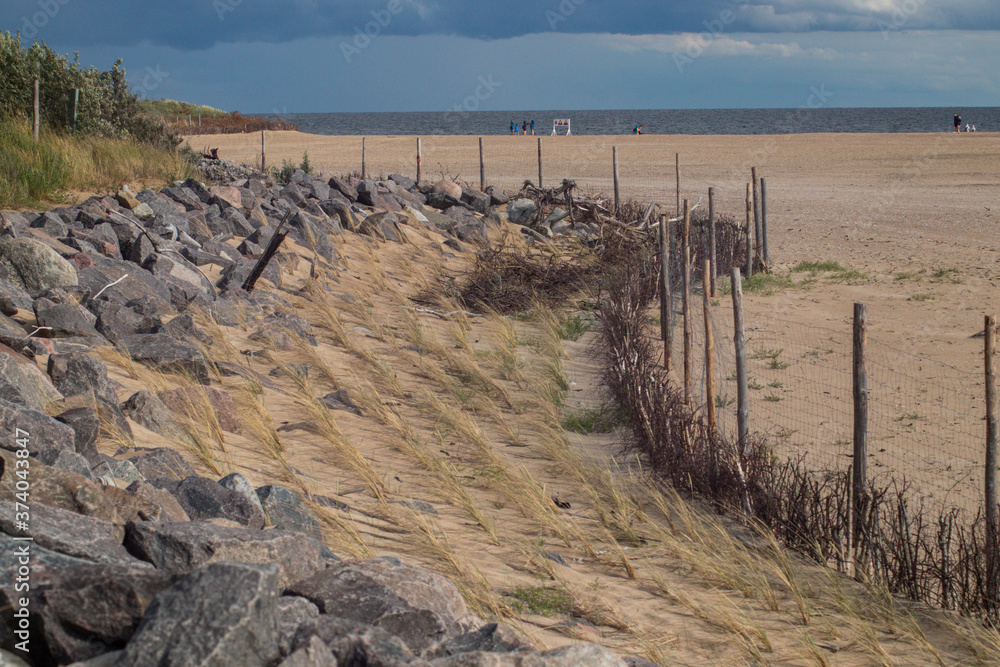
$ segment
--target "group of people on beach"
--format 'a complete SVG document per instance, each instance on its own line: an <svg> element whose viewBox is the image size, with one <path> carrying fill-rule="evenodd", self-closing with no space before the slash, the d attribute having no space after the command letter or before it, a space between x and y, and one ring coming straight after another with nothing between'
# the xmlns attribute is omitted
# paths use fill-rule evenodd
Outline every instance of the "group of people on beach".
<svg viewBox="0 0 1000 667"><path fill-rule="evenodd" d="M523 121L520 125L511 120L510 127L510 134L513 135L519 134L523 135L527 135L530 129L530 135L535 136L535 121L531 119L530 125L528 121Z"/></svg>
<svg viewBox="0 0 1000 667"><path fill-rule="evenodd" d="M961 115L955 112L953 122L954 122L955 132L962 133L962 120ZM970 124L966 123L965 132L975 132L976 130L975 126Z"/></svg>

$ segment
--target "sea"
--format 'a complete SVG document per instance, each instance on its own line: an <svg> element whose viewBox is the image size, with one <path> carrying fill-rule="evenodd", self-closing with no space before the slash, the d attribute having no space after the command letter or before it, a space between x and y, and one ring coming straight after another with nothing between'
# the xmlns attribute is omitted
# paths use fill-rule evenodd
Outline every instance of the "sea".
<svg viewBox="0 0 1000 667"><path fill-rule="evenodd" d="M1000 131L1000 107L957 108L892 108L713 109L653 110L544 110L336 113L265 114L265 116L296 123L302 132L326 135L508 135L511 123L535 122L535 135L551 135L554 119L569 119L573 135L604 135L631 134L637 125L641 125L643 134L714 134L864 133L954 132L953 114L958 113L962 119L962 127L974 125L978 131Z"/></svg>

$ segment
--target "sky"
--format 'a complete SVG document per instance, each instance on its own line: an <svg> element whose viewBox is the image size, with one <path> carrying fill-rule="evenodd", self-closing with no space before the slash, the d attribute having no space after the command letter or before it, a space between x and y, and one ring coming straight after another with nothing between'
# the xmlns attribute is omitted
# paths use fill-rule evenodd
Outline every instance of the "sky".
<svg viewBox="0 0 1000 667"><path fill-rule="evenodd" d="M931 106L936 107L1000 106L1000 0L474 0L129 0L1 0L0 31L20 32L24 44L39 40L62 53L79 53L80 63L106 69L121 57L135 91L146 99L175 99L250 113L560 109L668 109Z"/></svg>

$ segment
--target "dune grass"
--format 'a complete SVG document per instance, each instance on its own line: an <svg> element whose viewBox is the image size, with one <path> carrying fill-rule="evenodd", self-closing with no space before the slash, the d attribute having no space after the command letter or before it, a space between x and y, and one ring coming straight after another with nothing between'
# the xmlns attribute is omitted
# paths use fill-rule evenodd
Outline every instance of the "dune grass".
<svg viewBox="0 0 1000 667"><path fill-rule="evenodd" d="M83 137L58 133L43 128L37 143L33 140L30 125L26 121L4 120L0 122L0 208L38 207L50 203L63 203L71 200L73 191L116 191L123 183L141 187L164 184L193 175L190 164L177 153L133 141L98 137Z"/></svg>

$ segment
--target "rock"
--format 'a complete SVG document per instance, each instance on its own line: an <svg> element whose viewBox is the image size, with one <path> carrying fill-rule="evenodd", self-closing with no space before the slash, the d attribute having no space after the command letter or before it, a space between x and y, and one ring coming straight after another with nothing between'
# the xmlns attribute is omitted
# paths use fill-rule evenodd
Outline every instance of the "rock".
<svg viewBox="0 0 1000 667"><path fill-rule="evenodd" d="M153 505L157 506L160 511L153 516L142 518L147 521L174 522L188 522L190 519L175 497L170 493L141 480L135 480L127 487L126 492ZM130 463L126 461L121 463Z"/></svg>
<svg viewBox="0 0 1000 667"><path fill-rule="evenodd" d="M527 199L517 199L507 205L507 215L508 219L511 223L525 225L529 223L537 211L535 203L531 200Z"/></svg>
<svg viewBox="0 0 1000 667"><path fill-rule="evenodd" d="M105 495L115 507L123 522L136 522L159 521L165 516L163 508L153 502L129 493L125 490L114 486L105 486L104 491Z"/></svg>
<svg viewBox="0 0 1000 667"><path fill-rule="evenodd" d="M451 233L460 241L477 245L483 247L489 247L489 238L485 223L479 220L468 221L457 224L451 229Z"/></svg>
<svg viewBox="0 0 1000 667"><path fill-rule="evenodd" d="M55 388L50 380L34 363L5 345L0 344L0 398L43 413L52 402L60 400L62 396Z"/></svg>
<svg viewBox="0 0 1000 667"><path fill-rule="evenodd" d="M47 364L47 372L57 390L65 396L92 395L113 405L117 405L119 401L114 384L108 377L106 364L85 353L51 354Z"/></svg>
<svg viewBox="0 0 1000 667"><path fill-rule="evenodd" d="M173 313L174 309L170 302L170 290L163 280L157 279L147 271L139 270L133 263L102 256L93 256L93 266L78 273L80 287L89 290L93 295L101 294L101 299L109 302L128 305L138 301L152 302L156 304L155 310L148 306L145 310L134 309L141 315L159 316Z"/></svg>
<svg viewBox="0 0 1000 667"><path fill-rule="evenodd" d="M318 618L308 620L300 626L294 645L296 651L314 644L314 639L320 639L330 650L337 661L332 664L357 665L377 665L381 667L402 667L406 665L425 665L425 662L417 660L414 654L401 639L382 629L345 618L321 614Z"/></svg>
<svg viewBox="0 0 1000 667"><path fill-rule="evenodd" d="M162 193L147 189L139 193L135 196L141 203L145 203L153 210L155 215L180 215L186 212L186 208L177 202Z"/></svg>
<svg viewBox="0 0 1000 667"><path fill-rule="evenodd" d="M465 653L445 658L439 658L428 663L429 667L524 667L528 665L532 667L562 667L569 665L576 667L626 667L626 663L608 649L594 644L578 644L542 652L520 653L491 653L487 652Z"/></svg>
<svg viewBox="0 0 1000 667"><path fill-rule="evenodd" d="M123 405L123 412L135 422L152 431L173 439L185 442L192 442L191 436L177 420L169 408L152 392L143 390L130 397ZM146 475L150 477L161 477L165 475Z"/></svg>
<svg viewBox="0 0 1000 667"><path fill-rule="evenodd" d="M188 573L212 563L224 561L257 564L276 563L279 567L279 585L286 587L294 582L305 579L326 568L330 561L325 555L327 551L320 542L304 536L278 530L247 530L234 527L222 526L196 520L182 523L129 523L126 528L125 548L136 557L151 563L158 569L179 573Z"/></svg>
<svg viewBox="0 0 1000 667"><path fill-rule="evenodd" d="M45 212L36 217L30 224L30 228L40 229L53 238L62 238L67 236L68 230L66 223L57 215L52 212Z"/></svg>
<svg viewBox="0 0 1000 667"><path fill-rule="evenodd" d="M388 178L399 186L405 190L411 190L415 189L416 185L415 181L405 176L398 174L390 174Z"/></svg>
<svg viewBox="0 0 1000 667"><path fill-rule="evenodd" d="M16 239L0 239L0 266L8 270L10 282L27 290L43 290L55 287L77 286L78 280L76 268L49 246L34 238L20 238Z"/></svg>
<svg viewBox="0 0 1000 667"><path fill-rule="evenodd" d="M275 565L262 566L233 563L214 563L185 577L158 595L148 608L142 621L125 650L125 663L132 665L183 665L193 667L210 667L216 665L238 665L244 667L266 667L279 658L277 621L278 569Z"/></svg>
<svg viewBox="0 0 1000 667"><path fill-rule="evenodd" d="M123 648L135 632L150 602L173 583L174 577L136 562L130 565L110 564L75 564L65 568L41 570L33 576L29 602L35 622L31 639L32 653L35 664L66 664L93 658L114 649Z"/></svg>
<svg viewBox="0 0 1000 667"><path fill-rule="evenodd" d="M305 644L280 663L280 667L328 667L341 664L323 641L316 637L311 637Z"/></svg>
<svg viewBox="0 0 1000 667"><path fill-rule="evenodd" d="M358 197L358 193L356 189L352 187L346 182L336 177L329 178L328 184L352 203L356 202Z"/></svg>
<svg viewBox="0 0 1000 667"><path fill-rule="evenodd" d="M170 491L177 499L181 506L192 520L204 520L218 518L230 520L253 529L261 529L264 525L264 517L256 506L243 496L220 485L216 481L193 475L186 478Z"/></svg>
<svg viewBox="0 0 1000 667"><path fill-rule="evenodd" d="M457 621L467 614L466 606L455 585L446 579L429 571L408 566L393 558L387 557L345 562L335 565L289 587L287 593L307 598L319 607L321 612L378 627L402 639L409 648L418 653L461 632Z"/></svg>
<svg viewBox="0 0 1000 667"><path fill-rule="evenodd" d="M167 448L158 448L132 458L128 459L146 479L167 479L182 480L195 474L194 469L174 450ZM139 394L149 394L149 392L139 392Z"/></svg>
<svg viewBox="0 0 1000 667"><path fill-rule="evenodd" d="M0 427L9 437L0 438L0 449L15 451L23 448L18 445L19 441L28 444L24 448L33 455L47 449L57 449L75 453L75 431L69 426L57 421L43 412L7 401L0 397Z"/></svg>
<svg viewBox="0 0 1000 667"><path fill-rule="evenodd" d="M134 482L142 480L142 476L134 464L129 460L119 461L106 457L105 461L106 465L102 465L94 468L94 472L97 474L105 473L110 474L113 478L130 484ZM171 499L176 503L176 501L171 495Z"/></svg>
<svg viewBox="0 0 1000 667"><path fill-rule="evenodd" d="M357 228L357 232L382 241L390 241L402 243L409 242L406 236L399 225L396 217L391 211L381 211L372 214L361 221Z"/></svg>
<svg viewBox="0 0 1000 667"><path fill-rule="evenodd" d="M144 221L152 220L156 215L152 208L147 204L141 203L131 211L137 219Z"/></svg>
<svg viewBox="0 0 1000 667"><path fill-rule="evenodd" d="M268 485L257 489L256 493L263 509L267 525L279 529L308 535L318 540L322 540L322 527L319 519L313 511L303 503L299 496L287 488L276 485Z"/></svg>
<svg viewBox="0 0 1000 667"><path fill-rule="evenodd" d="M239 473L231 473L217 482L222 486L245 497L249 502L259 508L261 515L266 517L266 513L259 497L254 488L246 478Z"/></svg>
<svg viewBox="0 0 1000 667"><path fill-rule="evenodd" d="M45 505L101 519L116 525L121 525L122 521L113 505L106 497L101 486L83 477L46 466L38 462L33 462L30 469L30 497L32 506ZM18 501L16 484L18 477L14 474L0 475L0 501ZM13 471L17 469L17 457L11 452L0 449L0 456L3 460L5 470Z"/></svg>
<svg viewBox="0 0 1000 667"><path fill-rule="evenodd" d="M331 199L321 203L322 210L330 217L339 220L341 229L354 232L357 228L358 222L357 217L351 209L349 203L343 199Z"/></svg>
<svg viewBox="0 0 1000 667"><path fill-rule="evenodd" d="M492 206L503 206L509 203L510 199L508 196L491 185L486 187L485 193L490 195Z"/></svg>
<svg viewBox="0 0 1000 667"><path fill-rule="evenodd" d="M79 475L88 479L93 480L94 478L88 460L81 455L67 450L52 448L44 448L38 453L37 460L44 464L53 468Z"/></svg>
<svg viewBox="0 0 1000 667"><path fill-rule="evenodd" d="M461 192L460 200L471 206L474 211L481 214L485 214L491 205L491 200L490 195L474 190L464 188Z"/></svg>
<svg viewBox="0 0 1000 667"><path fill-rule="evenodd" d="M227 222L232 233L236 236L245 236L250 234L254 229L239 209L231 208L223 212L221 219Z"/></svg>
<svg viewBox="0 0 1000 667"><path fill-rule="evenodd" d="M14 502L0 502L0 530L13 537L32 537L35 544L62 554L95 562L127 564L135 562L122 545L124 531L121 525L115 525L105 520L42 504L31 504L31 515L26 528L20 529L17 517L19 511Z"/></svg>
<svg viewBox="0 0 1000 667"><path fill-rule="evenodd" d="M120 205L130 210L133 210L139 206L141 202L139 201L127 186L123 186L115 196L115 198Z"/></svg>
<svg viewBox="0 0 1000 667"><path fill-rule="evenodd" d="M456 182L446 179L442 179L435 184L432 189L432 192L445 194L457 200L460 200L462 196L462 188Z"/></svg>
<svg viewBox="0 0 1000 667"><path fill-rule="evenodd" d="M256 265L256 260L243 260L232 264L224 269L217 284L218 289L237 288L241 287ZM265 268L259 279L269 281L275 288L281 289L282 285L281 266L275 261L271 261ZM246 244L243 249L251 249Z"/></svg>
<svg viewBox="0 0 1000 667"><path fill-rule="evenodd" d="M344 410L361 417L362 411L351 398L347 389L341 389L336 391L331 392L319 399L323 403L330 409Z"/></svg>
<svg viewBox="0 0 1000 667"><path fill-rule="evenodd" d="M298 208L304 207L306 204L306 193L300 186L293 182L286 185L279 193L279 198L283 199Z"/></svg>
<svg viewBox="0 0 1000 667"><path fill-rule="evenodd" d="M476 652L493 653L526 652L534 650L534 646L522 635L509 626L496 623L488 623L477 629L455 636L434 649L428 658L444 657Z"/></svg>
<svg viewBox="0 0 1000 667"><path fill-rule="evenodd" d="M155 253L142 262L142 267L158 278L171 278L187 284L194 288L214 297L215 293L214 285L191 263L175 254L169 256Z"/></svg>
<svg viewBox="0 0 1000 667"><path fill-rule="evenodd" d="M203 414L206 400L210 406L223 430L237 435L242 433L242 423L231 395L227 392L206 386L189 386L161 392L157 395L167 407L175 413L186 414L196 418Z"/></svg>
<svg viewBox="0 0 1000 667"><path fill-rule="evenodd" d="M192 345L175 340L167 334L139 334L122 336L120 345L133 360L162 372L173 372L187 375L199 383L208 385L210 379L208 363L200 350Z"/></svg>
<svg viewBox="0 0 1000 667"><path fill-rule="evenodd" d="M295 596L282 596L278 602L279 648L282 655L289 655L292 651L293 644L297 633L302 624L319 616L318 608L306 599Z"/></svg>
<svg viewBox="0 0 1000 667"><path fill-rule="evenodd" d="M234 207L238 210L243 208L243 201L239 188L225 185L213 186L208 189L210 195L216 197L227 205L227 208Z"/></svg>

